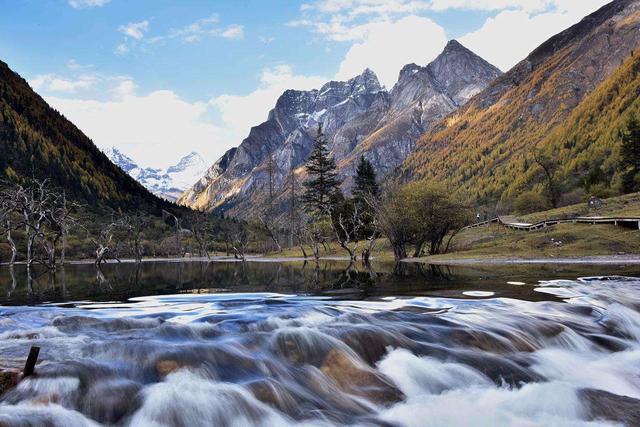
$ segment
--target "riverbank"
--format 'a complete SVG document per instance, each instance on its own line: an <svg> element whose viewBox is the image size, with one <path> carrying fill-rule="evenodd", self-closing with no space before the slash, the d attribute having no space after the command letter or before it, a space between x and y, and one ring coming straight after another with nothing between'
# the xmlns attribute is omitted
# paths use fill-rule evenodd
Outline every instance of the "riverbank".
<svg viewBox="0 0 640 427"><path fill-rule="evenodd" d="M430 257L406 259L405 262L416 263L421 263L441 265L531 265L539 264L578 265L640 265L640 255L615 255L593 256L567 257L544 257L528 258L506 257L453 257L444 255Z"/></svg>
<svg viewBox="0 0 640 427"><path fill-rule="evenodd" d="M640 265L640 254L620 255L604 255L565 257L513 257L484 255L474 256L454 253L450 254L416 258L408 258L401 261L405 263L416 263L440 265L513 265L543 264L584 265ZM144 264L155 263L191 263L195 262L202 263L210 262L221 263L237 263L243 261L230 256L215 256L210 258L203 257L161 258L145 258L140 262ZM299 256L276 256L252 255L246 257L245 262L262 263L282 263L315 262L315 258ZM320 261L331 261L350 262L350 257L333 255L320 257ZM372 257L372 262L391 262L394 258L388 254L382 254L382 256ZM135 259L123 259L119 261L113 260L107 260L103 264L136 264ZM65 265L92 265L94 260L76 260L65 263ZM24 262L18 262L14 265L24 265ZM8 263L2 263L0 266L8 266ZM361 260L356 261L359 265Z"/></svg>

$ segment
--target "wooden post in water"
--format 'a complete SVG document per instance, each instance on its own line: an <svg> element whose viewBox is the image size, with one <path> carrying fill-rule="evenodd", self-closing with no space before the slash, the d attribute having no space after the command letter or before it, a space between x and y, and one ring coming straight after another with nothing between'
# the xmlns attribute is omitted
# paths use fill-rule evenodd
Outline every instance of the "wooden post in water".
<svg viewBox="0 0 640 427"><path fill-rule="evenodd" d="M23 372L23 378L30 376L34 373L35 365L36 365L40 349L40 347L32 346L29 353Z"/></svg>

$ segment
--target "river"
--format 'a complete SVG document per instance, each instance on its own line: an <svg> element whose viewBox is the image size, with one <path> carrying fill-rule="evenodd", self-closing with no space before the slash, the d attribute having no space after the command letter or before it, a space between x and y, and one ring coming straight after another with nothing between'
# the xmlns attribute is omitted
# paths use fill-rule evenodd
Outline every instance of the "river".
<svg viewBox="0 0 640 427"><path fill-rule="evenodd" d="M36 271L28 281L23 267L0 267L0 368L20 367L32 345L42 348L36 373L0 398L0 426L75 426L98 425L151 426L287 426L291 425L426 426L485 426L616 425L612 419L633 419L640 397L640 278L640 267L600 266L457 267L377 264L374 271L337 262L313 263L192 263L107 264L100 273L90 265L73 265L52 275Z"/></svg>

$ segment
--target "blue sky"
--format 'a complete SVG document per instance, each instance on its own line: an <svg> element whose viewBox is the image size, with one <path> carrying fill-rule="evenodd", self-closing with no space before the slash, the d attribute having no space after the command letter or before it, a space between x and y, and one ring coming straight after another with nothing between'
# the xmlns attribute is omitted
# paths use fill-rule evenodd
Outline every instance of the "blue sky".
<svg viewBox="0 0 640 427"><path fill-rule="evenodd" d="M177 162L178 158L195 149L211 162L246 136L250 127L263 121L279 95L287 88L312 89L331 79L348 79L370 66L378 75L382 83L391 88L401 67L408 62L426 64L440 52L448 39L455 38L505 71L540 43L604 4L607 0L307 0L37 0L0 0L0 58L21 75L50 103L78 125L101 149L116 145L143 165L161 167Z"/></svg>

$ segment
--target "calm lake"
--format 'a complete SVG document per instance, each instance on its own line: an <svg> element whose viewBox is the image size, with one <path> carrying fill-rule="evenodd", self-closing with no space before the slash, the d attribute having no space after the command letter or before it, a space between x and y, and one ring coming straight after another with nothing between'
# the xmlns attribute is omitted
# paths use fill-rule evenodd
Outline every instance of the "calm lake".
<svg viewBox="0 0 640 427"><path fill-rule="evenodd" d="M340 262L307 263L223 262L108 264L98 271L91 265L71 265L53 275L36 270L29 281L24 266L0 267L0 367L21 367L32 344L42 347L36 373L0 398L0 426L81 426L92 425L175 426L332 425L411 426L582 425L607 411L623 413L626 400L603 392L640 399L640 278L640 266L518 266L454 267L413 264L374 264L374 271ZM616 425L601 419L593 425Z"/></svg>

